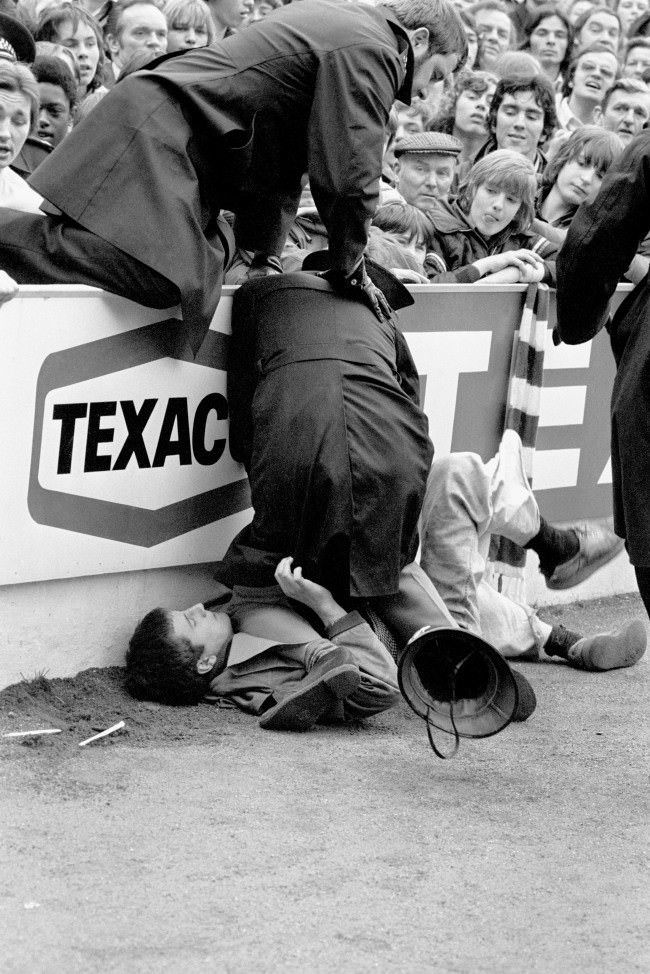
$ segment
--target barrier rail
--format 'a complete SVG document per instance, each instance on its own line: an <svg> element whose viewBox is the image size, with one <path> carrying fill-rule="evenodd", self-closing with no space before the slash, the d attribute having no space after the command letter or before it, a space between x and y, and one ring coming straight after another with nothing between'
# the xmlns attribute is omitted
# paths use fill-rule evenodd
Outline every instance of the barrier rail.
<svg viewBox="0 0 650 974"><path fill-rule="evenodd" d="M177 312L155 312L89 287L22 287L19 296L0 310L4 352L1 366L4 410L0 433L2 515L0 521L0 619L4 633L0 651L0 687L38 669L49 668L53 675L122 659L125 635L135 619L154 604L186 604L211 594L210 563L220 558L233 535L250 517L248 488L243 470L228 454L225 367L232 288L226 288L206 341L196 361L169 352L178 323ZM399 317L422 378L423 400L437 454L470 449L487 458L495 452L501 434L513 336L520 319L526 288L519 285L412 287L417 302ZM534 474L535 489L543 514L553 521L610 514L609 397L614 368L606 334L583 346L553 348L549 337ZM91 636L77 630L74 619L91 630ZM29 624L21 622L28 605L32 606ZM622 582L631 589L630 574Z"/></svg>

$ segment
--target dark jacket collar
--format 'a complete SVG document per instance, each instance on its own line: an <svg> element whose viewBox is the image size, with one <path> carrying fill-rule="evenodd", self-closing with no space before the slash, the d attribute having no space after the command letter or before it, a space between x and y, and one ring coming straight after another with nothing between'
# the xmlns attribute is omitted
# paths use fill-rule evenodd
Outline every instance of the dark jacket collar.
<svg viewBox="0 0 650 974"><path fill-rule="evenodd" d="M474 236L480 240L484 245L492 250L495 245L500 246L514 235L527 239L534 236L526 231L515 231L511 225L508 226L498 234L491 237L485 237L474 227L469 223L466 215L455 198L448 202L438 201L428 211L437 232L443 234L467 233Z"/></svg>
<svg viewBox="0 0 650 974"><path fill-rule="evenodd" d="M397 99L407 105L411 105L414 68L414 55L408 34L391 9L380 5L377 10L386 21L396 37L398 45L398 52L405 70L405 76L397 93Z"/></svg>

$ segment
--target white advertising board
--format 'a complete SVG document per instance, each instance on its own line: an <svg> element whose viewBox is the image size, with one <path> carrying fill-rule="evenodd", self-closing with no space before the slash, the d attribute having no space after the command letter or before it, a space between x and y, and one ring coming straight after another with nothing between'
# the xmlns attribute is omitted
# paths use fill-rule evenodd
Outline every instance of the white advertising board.
<svg viewBox="0 0 650 974"><path fill-rule="evenodd" d="M225 295L197 360L179 356L180 316L174 311L154 311L91 288L22 288L19 296L0 310L4 354L1 369L4 405L0 434L2 512L0 518L0 584L211 562L221 557L233 535L250 519L248 483L242 467L233 461L228 450L225 360L231 296Z"/></svg>

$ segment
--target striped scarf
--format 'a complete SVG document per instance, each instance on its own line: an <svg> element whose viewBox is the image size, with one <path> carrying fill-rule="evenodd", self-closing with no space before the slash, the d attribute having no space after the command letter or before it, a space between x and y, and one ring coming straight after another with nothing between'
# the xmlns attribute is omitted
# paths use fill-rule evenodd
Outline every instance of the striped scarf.
<svg viewBox="0 0 650 974"><path fill-rule="evenodd" d="M549 289L547 285L534 283L529 285L520 325L514 337L506 410L505 429L512 429L518 433L523 445L524 470L531 486L534 451L539 420L541 393L543 378L544 354L548 323ZM493 587L518 603L525 603L525 575L526 549L503 537L494 535L491 540L488 568L485 577Z"/></svg>

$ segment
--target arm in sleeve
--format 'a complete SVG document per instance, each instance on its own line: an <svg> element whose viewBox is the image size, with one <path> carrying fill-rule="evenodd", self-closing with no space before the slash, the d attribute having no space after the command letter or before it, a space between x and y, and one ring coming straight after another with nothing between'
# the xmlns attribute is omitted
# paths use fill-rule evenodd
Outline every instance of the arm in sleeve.
<svg viewBox="0 0 650 974"><path fill-rule="evenodd" d="M320 64L309 123L309 180L314 200L328 233L332 269L349 276L359 262L366 247L370 223L378 202L385 133L389 112L399 86L400 68L397 52L386 47L370 48L357 46L330 52Z"/></svg>
<svg viewBox="0 0 650 974"><path fill-rule="evenodd" d="M610 299L621 277L628 268L641 241L650 228L650 131L644 131L632 142L619 160L607 173L598 196L592 204L581 206L573 220L557 260L557 327L560 339L570 345L587 341L595 335L605 320Z"/></svg>
<svg viewBox="0 0 650 974"><path fill-rule="evenodd" d="M232 322L232 334L228 350L227 395L229 410L229 448L233 459L244 464L248 473L250 466L253 438L252 402L258 378L255 357L255 308L254 285L245 285L236 291L233 299Z"/></svg>

